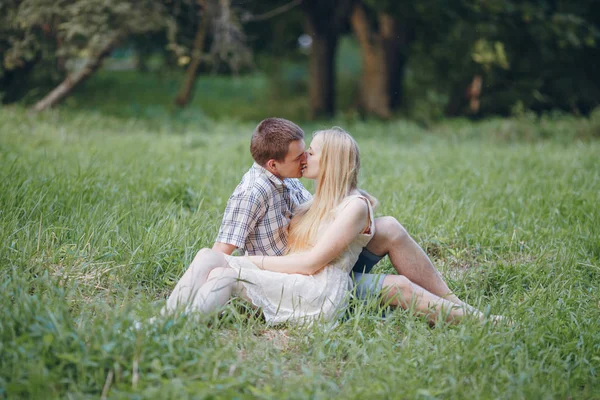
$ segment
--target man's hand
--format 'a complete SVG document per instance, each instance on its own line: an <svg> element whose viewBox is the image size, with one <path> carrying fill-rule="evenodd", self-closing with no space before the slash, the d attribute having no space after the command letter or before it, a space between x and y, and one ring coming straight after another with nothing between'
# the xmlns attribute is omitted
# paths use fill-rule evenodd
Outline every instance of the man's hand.
<svg viewBox="0 0 600 400"><path fill-rule="evenodd" d="M215 242L212 248L213 250L229 255L231 255L236 248L236 246L230 244L219 242Z"/></svg>

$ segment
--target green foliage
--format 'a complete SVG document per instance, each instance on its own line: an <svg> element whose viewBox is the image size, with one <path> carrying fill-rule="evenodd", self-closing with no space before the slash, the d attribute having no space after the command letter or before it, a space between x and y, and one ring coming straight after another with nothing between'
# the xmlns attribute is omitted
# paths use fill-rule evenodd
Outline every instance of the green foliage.
<svg viewBox="0 0 600 400"><path fill-rule="evenodd" d="M476 74L483 78L480 115L498 114L507 115L518 101L527 108L539 112L554 109L587 114L600 103L600 80L594 70L600 59L600 15L594 1L582 0L572 2L558 1L474 1L450 2L435 0L412 3L383 0L365 0L374 23L378 14L385 13L394 17L410 43L409 50L405 51L408 61L407 77L405 99L406 111L420 120L447 115L463 115L468 113L466 93L469 84Z"/></svg>
<svg viewBox="0 0 600 400"><path fill-rule="evenodd" d="M489 71L494 66L498 66L504 69L509 69L509 64L503 43L499 42L495 42L492 44L483 39L480 39L475 42L472 57L473 61L482 66L484 70Z"/></svg>
<svg viewBox="0 0 600 400"><path fill-rule="evenodd" d="M539 113L555 110L587 115L600 104L600 79L595 67L600 63L600 12L593 0L561 1L470 1L453 2L430 0L412 3L383 0L364 0L371 23L376 26L379 12L394 16L402 43L401 60L409 60L396 75L405 77L402 87L404 102L399 114L427 123L438 120L444 116L468 114L466 90L475 75L483 77L479 115L509 115L516 106ZM0 94L3 104L23 100L26 104L38 99L65 76L69 68L78 68L83 61L116 34L126 37L121 43L137 56L139 68L179 71L191 60L193 43L201 14L206 11L212 14L201 72L242 73L258 68L260 74L272 78L270 95L277 103L295 96L289 108L306 111L308 73L307 54L299 49L297 39L305 30L305 16L300 6L268 18L271 12L288 3L280 1L248 2L235 0L222 2L208 1L204 10L195 0L156 1L84 0L9 0L0 2ZM343 113L353 113L358 101L358 72L338 74L338 102ZM340 48L337 61L343 71L347 60ZM159 67L155 68L145 61L158 53ZM347 21L339 27L342 35L350 31ZM257 55L257 63L252 63L249 48Z"/></svg>
<svg viewBox="0 0 600 400"><path fill-rule="evenodd" d="M587 113L599 104L600 86L598 75L592 72L591 65L597 64L600 54L597 44L600 37L600 15L592 1L563 2L530 1L526 2L503 1L499 2L474 1L461 3L453 8L421 7L416 40L408 69L413 70L417 80L416 87L435 90L448 96L449 109L460 114L465 112L465 93L468 85L475 74L480 74L483 79L483 88L481 96L481 114L509 114L512 107L519 101L528 109L539 111L554 109Z"/></svg>
<svg viewBox="0 0 600 400"><path fill-rule="evenodd" d="M172 100L181 84L182 75L176 72L140 73L133 71L101 71L73 94L62 107L66 110L98 113L124 119L137 119L149 128L160 125L167 132L185 132L192 126L212 127L215 121L231 120L244 121L255 124L261 119L275 115L298 121L306 121L308 114L307 106L308 102L302 65L293 64L281 69L279 81L273 81L273 77L260 74L244 75L233 79L225 76L198 76L193 101L187 109L179 109L173 105ZM537 140L541 138L553 138L570 142L575 138L588 139L600 135L600 107L592 111L588 118L575 117L558 111L539 115L527 109L523 103L518 103L510 110L514 118L502 120L504 128L493 130L495 139L502 141L516 139ZM345 38L342 42L338 70L338 101L340 112L334 120L325 123L345 125L359 118L353 111L356 92L356 79L359 69L358 55L354 42ZM432 89L425 93L412 96L405 112L406 117L426 126L433 126L443 121L444 109L448 101L447 97ZM411 94L419 90L416 73L409 71L407 91ZM463 134L448 130L448 136ZM483 123L490 123L493 119Z"/></svg>
<svg viewBox="0 0 600 400"><path fill-rule="evenodd" d="M0 54L1 58L0 77L0 94L5 93L4 103L13 102L23 97L31 89L43 90L65 76L67 64L69 59L90 57L116 37L124 38L130 35L137 35L155 32L170 26L170 16L163 2L152 0L135 1L107 0L52 1L42 0L16 0L0 4Z"/></svg>
<svg viewBox="0 0 600 400"><path fill-rule="evenodd" d="M198 77L195 87L196 92L190 105L183 110L173 105L173 99L180 87L183 77L180 72L166 71L159 73L139 73L135 71L101 71L67 99L63 107L70 110L91 111L123 118L140 118L140 123L151 125L155 123L171 127L174 131L179 131L182 126L197 124L210 127L212 120L220 120L224 119L255 122L273 115L286 116L292 119L304 119L307 114L307 99L296 92L289 95L281 88L275 90L269 77L262 74L245 75L235 78L211 75Z"/></svg>
<svg viewBox="0 0 600 400"><path fill-rule="evenodd" d="M333 330L318 325L310 329L270 328L235 302L220 316L168 318L141 330L132 329L134 321L153 316L198 249L212 245L227 198L249 165L248 139L256 123L190 121L174 135L175 123L168 115L146 122L140 117L127 119L61 109L31 117L23 108L0 108L0 281L0 396L11 398L100 398L103 392L110 398L314 398L427 397L512 399L517 398L598 398L600 369L597 288L600 284L599 142L590 138L565 140L565 132L600 123L595 112L591 120L557 115L534 122L525 110L512 119L497 119L474 123L464 120L446 121L427 130L409 122L337 121L358 139L363 157L362 186L380 199L379 215L394 215L427 251L460 298L491 312L507 314L516 325L496 327L470 320L454 327L439 323L434 329L408 311L384 311L372 303L354 305L346 320ZM386 261L377 270L391 271Z"/></svg>
<svg viewBox="0 0 600 400"><path fill-rule="evenodd" d="M0 101L7 103L13 102L21 98L32 88L43 89L45 85L54 83L58 78L54 65L56 61L55 50L55 43L42 41L43 36L39 29L34 32L26 33L18 22L18 14L19 0L0 2ZM42 68L35 68L36 64L40 64L40 54L46 55L47 59Z"/></svg>
<svg viewBox="0 0 600 400"><path fill-rule="evenodd" d="M61 40L61 46L57 51L59 56L71 57L88 54L98 50L114 35L124 36L156 31L165 27L167 16L166 10L161 2L150 0L130 2L124 1L90 0L68 1L27 0L13 3L11 26L15 29L19 29L22 33L23 37L20 43L16 43L6 51L4 64L9 69L18 64L20 60L33 58L39 49L35 46L40 44L33 37L37 30L43 30L48 40Z"/></svg>
<svg viewBox="0 0 600 400"><path fill-rule="evenodd" d="M242 14L242 21L246 20L244 29L247 33L249 40L249 44L255 53L259 58L264 56L280 58L284 57L289 59L296 60L304 56L299 49L298 39L305 31L305 17L302 11L301 7L296 7L282 14L276 15L270 18L255 20L253 18L264 16L286 3L279 0L266 0L258 2L241 2L245 8Z"/></svg>

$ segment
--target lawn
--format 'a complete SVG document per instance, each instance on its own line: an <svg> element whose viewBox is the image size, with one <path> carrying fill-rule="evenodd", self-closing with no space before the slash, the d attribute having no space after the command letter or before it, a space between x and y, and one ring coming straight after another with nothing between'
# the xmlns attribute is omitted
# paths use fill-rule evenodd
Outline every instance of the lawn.
<svg viewBox="0 0 600 400"><path fill-rule="evenodd" d="M598 123L570 117L497 119L475 123L463 121L442 122L428 129L407 122L337 121L358 139L362 154L361 186L381 200L377 215L394 215L426 250L458 296L488 312L507 315L515 324L495 326L470 319L459 325L438 324L434 328L407 310L381 310L375 305L354 304L346 319L333 330L318 325L311 328L269 327L235 301L219 316L167 318L148 329L132 330L133 322L154 316L196 252L213 244L227 199L250 164L249 137L256 122L203 119L172 123L167 114L153 119L111 116L88 110L58 110L33 117L19 107L0 109L0 302L0 398L432 398L532 399L600 398L600 208L600 142L590 137ZM393 271L387 260L377 267L379 271ZM308 133L320 125L303 124Z"/></svg>

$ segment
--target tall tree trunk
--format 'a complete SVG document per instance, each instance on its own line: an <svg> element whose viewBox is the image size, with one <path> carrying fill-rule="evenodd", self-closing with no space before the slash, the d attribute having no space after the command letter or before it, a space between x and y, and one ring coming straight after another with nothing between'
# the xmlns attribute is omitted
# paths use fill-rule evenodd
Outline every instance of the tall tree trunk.
<svg viewBox="0 0 600 400"><path fill-rule="evenodd" d="M312 37L312 46L310 55L309 66L310 75L309 79L310 113L310 118L329 117L335 115L335 107L336 93L335 89L336 81L336 75L335 60L340 30L348 17L353 0L330 0L326 1L312 0L303 0L302 5L306 18L307 33Z"/></svg>
<svg viewBox="0 0 600 400"><path fill-rule="evenodd" d="M334 115L335 111L335 84L336 80L335 61L335 57L338 41L338 34L330 29L320 27L316 27L312 18L308 18L308 30L313 40L310 54L309 65L310 78L309 85L310 111L310 118L314 119L322 117L330 117Z"/></svg>
<svg viewBox="0 0 600 400"><path fill-rule="evenodd" d="M404 92L404 81L406 66L408 59L410 45L413 40L413 30L411 26L405 22L399 23L396 19L384 14L380 14L380 25L383 44L385 51L388 76L390 103L390 109L395 110L401 106Z"/></svg>
<svg viewBox="0 0 600 400"><path fill-rule="evenodd" d="M175 104L180 107L184 107L188 105L191 100L198 69L201 63L201 58L203 54L206 35L207 24L208 20L207 15L207 8L205 7L204 0L198 0L197 3L200 7L200 14L199 23L194 41L191 60L189 65L186 71L184 81L180 90L175 100Z"/></svg>
<svg viewBox="0 0 600 400"><path fill-rule="evenodd" d="M379 24L379 28L386 66L385 71L387 75L387 90L390 110L396 109L399 105L402 97L401 89L404 66L401 57L398 29L396 20L387 14L380 13L378 16Z"/></svg>
<svg viewBox="0 0 600 400"><path fill-rule="evenodd" d="M352 28L358 40L362 53L362 74L361 78L359 107L363 113L376 115L381 118L387 119L391 117L390 96L390 85L388 59L382 33L372 32L366 13L362 5L357 3L354 7L351 16L351 22ZM380 16L380 30L390 34L386 31L393 29L393 18L386 16Z"/></svg>
<svg viewBox="0 0 600 400"><path fill-rule="evenodd" d="M451 91L450 98L445 110L445 115L450 117L468 114L475 116L479 113L481 104L481 99L480 101L483 85L483 78L481 72L475 72L471 81L467 83L467 80L462 80L454 85Z"/></svg>
<svg viewBox="0 0 600 400"><path fill-rule="evenodd" d="M477 114L480 109L480 98L482 89L483 79L481 74L476 73L473 78L467 89L466 97L468 98L469 102L469 110L471 114Z"/></svg>
<svg viewBox="0 0 600 400"><path fill-rule="evenodd" d="M70 74L54 89L32 107L32 111L38 112L54 106L60 102L70 94L72 90L86 80L95 73L100 66L102 62L112 51L119 41L121 35L115 34L98 53L94 55L88 60L83 69L76 73Z"/></svg>

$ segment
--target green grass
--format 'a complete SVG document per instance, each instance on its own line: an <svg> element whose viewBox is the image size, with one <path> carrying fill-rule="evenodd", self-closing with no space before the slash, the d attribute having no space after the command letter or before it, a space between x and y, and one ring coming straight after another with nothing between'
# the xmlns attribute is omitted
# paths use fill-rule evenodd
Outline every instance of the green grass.
<svg viewBox="0 0 600 400"><path fill-rule="evenodd" d="M395 216L424 247L459 296L489 312L505 314L515 321L514 327L494 326L469 320L460 325L431 327L407 311L391 311L383 319L377 307L358 305L336 329L269 328L238 305L229 307L224 315L199 319L172 318L147 331L131 330L134 321L154 315L198 249L212 245L227 198L251 162L247 145L254 123L207 119L175 123L166 116L150 120L62 110L31 117L21 108L0 108L0 375L0 398L17 398L127 398L480 398L484 399L599 398L600 340L600 212L600 143L586 135L596 122L571 118L528 120L491 120L476 124L454 120L427 130L403 121L388 123L340 121L359 141L363 159L362 186L382 201L377 214ZM387 261L378 270L392 271ZM309 132L317 125L304 125Z"/></svg>

